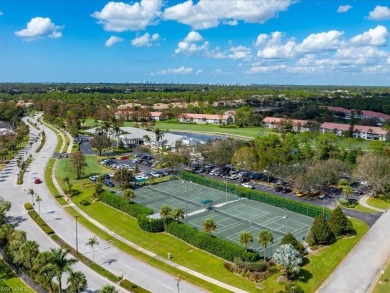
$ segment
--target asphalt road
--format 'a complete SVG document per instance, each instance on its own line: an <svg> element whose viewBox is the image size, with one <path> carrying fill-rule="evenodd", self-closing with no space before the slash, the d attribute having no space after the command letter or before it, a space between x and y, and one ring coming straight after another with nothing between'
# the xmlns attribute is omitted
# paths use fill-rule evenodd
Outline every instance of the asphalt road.
<svg viewBox="0 0 390 293"><path fill-rule="evenodd" d="M27 231L29 239L35 240L40 244L41 248L45 250L56 246L47 235L43 233L37 225L30 218L26 213L23 206L25 202L31 201L31 197L27 195L28 189L33 188L36 193L43 199L40 205L41 216L65 242L75 247L76 240L75 227L76 223L73 217L66 213L49 192L45 184L34 184L33 178L37 177L43 180L45 167L48 161L53 155L57 139L55 134L48 128L42 127L46 134L46 143L41 152L37 153L33 152L34 159L27 171L25 175L25 183L21 186L16 186L16 178L18 169L15 165L15 161L11 162L0 176L0 189L5 199L12 201L12 209L10 212L10 219L16 224L18 228ZM117 275L122 275L127 279L139 285L152 292L177 292L177 282L175 277L167 274L137 259L126 254L97 237L99 244L95 249L94 258L96 263ZM79 263L75 269L80 269L86 274L90 291L96 291L110 282L90 269ZM78 242L79 251L92 259L92 249L85 244L95 235L78 223ZM201 289L189 283L182 281L180 287L180 292L203 292ZM34 127L30 130L34 133Z"/></svg>

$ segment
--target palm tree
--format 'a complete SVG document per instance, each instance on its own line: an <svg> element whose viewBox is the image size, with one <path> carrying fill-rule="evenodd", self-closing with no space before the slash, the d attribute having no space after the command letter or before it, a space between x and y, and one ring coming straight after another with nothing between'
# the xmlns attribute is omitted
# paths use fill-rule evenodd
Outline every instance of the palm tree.
<svg viewBox="0 0 390 293"><path fill-rule="evenodd" d="M169 206L165 205L160 208L160 216L164 221L164 228L166 232L167 229L167 220L171 214L172 209Z"/></svg>
<svg viewBox="0 0 390 293"><path fill-rule="evenodd" d="M73 272L70 274L67 282L68 286L67 292L73 293L77 293L87 288L87 281L86 277L84 273L80 271L75 271L77 272Z"/></svg>
<svg viewBox="0 0 390 293"><path fill-rule="evenodd" d="M267 230L261 230L259 234L259 238L258 240L260 244L264 247L264 262L266 259L266 252L267 246L269 243L273 243L274 240L272 232L271 232Z"/></svg>
<svg viewBox="0 0 390 293"><path fill-rule="evenodd" d="M175 220L177 222L182 219L183 219L185 214L183 209L179 208L175 209L171 211L171 215L174 221Z"/></svg>
<svg viewBox="0 0 390 293"><path fill-rule="evenodd" d="M344 195L346 200L349 201L349 195L353 194L352 193L352 189L351 186L343 186L342 188L342 192Z"/></svg>
<svg viewBox="0 0 390 293"><path fill-rule="evenodd" d="M38 204L38 208L39 214L40 216L40 203L42 200L42 198L37 194L36 193L36 198L35 199Z"/></svg>
<svg viewBox="0 0 390 293"><path fill-rule="evenodd" d="M99 243L96 237L91 237L93 238L89 238L89 241L85 244L90 246L91 246L91 247L93 251L93 263L94 261L94 249L95 245L99 245Z"/></svg>
<svg viewBox="0 0 390 293"><path fill-rule="evenodd" d="M240 234L240 243L245 246L245 250L247 250L248 245L253 242L253 236L250 232L246 231L245 231Z"/></svg>
<svg viewBox="0 0 390 293"><path fill-rule="evenodd" d="M157 148L157 152L159 152L159 143L162 138L163 138L164 134L165 133L158 128L157 127L154 131L154 133L156 137Z"/></svg>
<svg viewBox="0 0 390 293"><path fill-rule="evenodd" d="M124 133L123 132L120 127L119 125L115 124L112 126L112 130L115 135L116 140L117 144L116 146L118 149L119 143L119 138L120 134Z"/></svg>
<svg viewBox="0 0 390 293"><path fill-rule="evenodd" d="M214 220L210 218L205 220L202 227L203 231L207 233L211 236L211 234L216 228L216 224Z"/></svg>
<svg viewBox="0 0 390 293"><path fill-rule="evenodd" d="M105 286L98 292L103 293L118 293L118 289L117 291L114 286L110 285L107 285Z"/></svg>
<svg viewBox="0 0 390 293"><path fill-rule="evenodd" d="M136 197L136 196L133 190L129 189L126 189L123 194L123 196L124 198L129 200L130 203L132 201L130 200Z"/></svg>
<svg viewBox="0 0 390 293"><path fill-rule="evenodd" d="M45 286L49 286L51 290L49 291L54 292L52 281L52 280L55 276L55 273L53 269L48 266L50 264L52 256L51 252L47 251L43 251L45 252L40 252L37 256L34 261L34 270L38 272L38 275L35 277L38 279L39 283L43 284Z"/></svg>
<svg viewBox="0 0 390 293"><path fill-rule="evenodd" d="M62 293L62 276L65 272L70 274L72 271L72 265L78 262L78 260L71 258L67 258L69 251L70 250L62 247L60 248L51 248L50 253L51 251L51 257L50 264L47 265L46 268L47 271L53 271L54 274L57 278L59 293Z"/></svg>
<svg viewBox="0 0 390 293"><path fill-rule="evenodd" d="M23 242L19 247L19 248L15 254L15 259L16 263L23 265L23 266L28 268L30 273L30 276L33 277L33 274L34 260L37 256L39 252L39 246L37 242L30 240Z"/></svg>
<svg viewBox="0 0 390 293"><path fill-rule="evenodd" d="M151 137L148 135L144 135L143 138L144 142L147 142L150 146L151 141Z"/></svg>
<svg viewBox="0 0 390 293"><path fill-rule="evenodd" d="M33 197L35 194L34 190L32 188L28 190L27 195L31 195L32 199L32 205L34 202Z"/></svg>

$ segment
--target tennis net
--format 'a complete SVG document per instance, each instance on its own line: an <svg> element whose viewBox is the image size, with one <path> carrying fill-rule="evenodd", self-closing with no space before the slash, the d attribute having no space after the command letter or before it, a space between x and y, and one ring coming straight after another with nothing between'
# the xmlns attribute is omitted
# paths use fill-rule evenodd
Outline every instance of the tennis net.
<svg viewBox="0 0 390 293"><path fill-rule="evenodd" d="M190 203L200 207L202 207L202 204L199 203L191 200L190 199L186 199L181 197L164 191L154 188L149 185L148 188L154 191L167 197L172 197L179 200L186 202L187 200Z"/></svg>
<svg viewBox="0 0 390 293"><path fill-rule="evenodd" d="M236 220L239 221L250 224L250 225L258 227L264 229L269 230L272 232L283 236L284 234L283 232L279 231L252 221L248 219L241 218L220 210L216 209L215 208L215 212L223 215Z"/></svg>

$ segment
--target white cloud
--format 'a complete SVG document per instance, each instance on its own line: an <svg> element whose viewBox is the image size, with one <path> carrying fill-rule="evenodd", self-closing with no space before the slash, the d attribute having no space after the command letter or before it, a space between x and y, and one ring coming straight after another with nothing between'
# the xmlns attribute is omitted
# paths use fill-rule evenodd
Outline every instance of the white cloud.
<svg viewBox="0 0 390 293"><path fill-rule="evenodd" d="M187 1L164 9L164 19L169 20L174 20L190 26L195 29L206 29L216 27L221 23L232 25L236 25L238 21L242 21L252 23L264 23L270 19L278 16L279 12L287 10L289 6L296 2L295 0L261 1L224 0L215 1L199 0L195 5L192 0Z"/></svg>
<svg viewBox="0 0 390 293"><path fill-rule="evenodd" d="M21 37L25 40L31 41L40 38L47 36L51 38L61 38L62 34L59 30L63 28L61 26L57 26L52 22L50 18L36 17L30 20L27 24L26 28L15 32L15 35Z"/></svg>
<svg viewBox="0 0 390 293"><path fill-rule="evenodd" d="M282 71L287 69L287 65L286 64L268 65L264 65L258 64L260 65L255 65L251 67L247 73L250 74L254 74L271 72L278 71Z"/></svg>
<svg viewBox="0 0 390 293"><path fill-rule="evenodd" d="M297 47L297 51L302 52L311 52L322 51L333 50L338 48L343 45L344 41L340 39L344 33L336 30L330 30L332 31L318 33L316 34L311 34L302 41Z"/></svg>
<svg viewBox="0 0 390 293"><path fill-rule="evenodd" d="M131 40L131 44L134 46L139 47L150 47L154 44L152 43L158 41L160 37L158 33L151 35L149 33L145 33L144 35L134 38L136 39Z"/></svg>
<svg viewBox="0 0 390 293"><path fill-rule="evenodd" d="M128 4L121 2L110 2L105 5L101 11L95 11L91 16L99 20L98 23L103 25L104 29L108 31L122 32L127 31L136 31L145 29L147 26L155 23L161 14L162 0L141 0L140 2L136 2L133 4Z"/></svg>
<svg viewBox="0 0 390 293"><path fill-rule="evenodd" d="M196 75L199 75L203 73L203 71L204 70L200 69L196 71Z"/></svg>
<svg viewBox="0 0 390 293"><path fill-rule="evenodd" d="M379 6L379 5L375 7L374 10L369 12L369 14L368 19L375 20L390 20L390 10L388 7L384 6Z"/></svg>
<svg viewBox="0 0 390 293"><path fill-rule="evenodd" d="M116 43L124 41L122 40L124 39L119 37L113 36L112 36L105 42L105 46L108 47L109 47L115 44Z"/></svg>
<svg viewBox="0 0 390 293"><path fill-rule="evenodd" d="M213 51L205 52L205 56L210 58L219 59L227 59L240 60L244 60L246 61L251 59L251 49L247 47L243 46L235 46L237 47L232 47L226 51L224 52L220 52L220 50L218 47L214 50Z"/></svg>
<svg viewBox="0 0 390 293"><path fill-rule="evenodd" d="M189 56L193 55L198 53L207 51L209 44L210 43L206 41L202 44L195 44L201 41L203 41L203 38L199 33L192 31L185 37L185 39L177 44L179 45L175 51L175 54L181 54Z"/></svg>
<svg viewBox="0 0 390 293"><path fill-rule="evenodd" d="M369 30L359 35L354 36L351 40L351 43L356 44L370 45L377 46L382 46L386 45L388 34L386 27L378 25L377 27Z"/></svg>
<svg viewBox="0 0 390 293"><path fill-rule="evenodd" d="M295 56L295 50L296 44L293 39L288 40L284 45L282 42L282 33L277 31L270 34L272 35L261 34L258 36L256 41L255 46L259 48L257 55L259 58L272 59L290 58Z"/></svg>
<svg viewBox="0 0 390 293"><path fill-rule="evenodd" d="M4 15L3 14L2 10L0 10L0 16Z"/></svg>
<svg viewBox="0 0 390 293"><path fill-rule="evenodd" d="M349 5L340 5L337 10L337 13L344 13L348 11L353 7Z"/></svg>
<svg viewBox="0 0 390 293"><path fill-rule="evenodd" d="M181 66L182 67L177 68L165 69L159 71L155 73L152 73L153 77L155 75L159 76L168 75L185 75L189 74L193 72L193 69L194 68Z"/></svg>
<svg viewBox="0 0 390 293"><path fill-rule="evenodd" d="M183 40L186 42L190 42L188 43L202 41L203 39L203 38L198 32L192 31L186 36L187 37Z"/></svg>

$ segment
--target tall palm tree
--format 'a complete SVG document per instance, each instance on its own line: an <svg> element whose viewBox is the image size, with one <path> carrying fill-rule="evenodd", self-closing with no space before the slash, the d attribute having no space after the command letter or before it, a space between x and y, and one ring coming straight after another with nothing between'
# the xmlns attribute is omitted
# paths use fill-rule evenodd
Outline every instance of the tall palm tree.
<svg viewBox="0 0 390 293"><path fill-rule="evenodd" d="M247 250L248 245L253 242L253 236L250 232L246 231L245 231L240 234L240 243L245 246L245 250Z"/></svg>
<svg viewBox="0 0 390 293"><path fill-rule="evenodd" d="M148 135L144 135L143 137L143 141L148 143L150 146L151 141L151 137Z"/></svg>
<svg viewBox="0 0 390 293"><path fill-rule="evenodd" d="M37 194L36 193L36 198L35 199L38 204L38 208L39 214L40 216L40 203L42 200L42 198Z"/></svg>
<svg viewBox="0 0 390 293"><path fill-rule="evenodd" d="M182 219L183 219L185 214L183 209L179 208L175 209L171 211L171 215L174 221L175 220L177 222Z"/></svg>
<svg viewBox="0 0 390 293"><path fill-rule="evenodd" d="M210 218L205 220L202 227L203 231L207 233L211 236L211 234L216 228L216 224L214 220Z"/></svg>
<svg viewBox="0 0 390 293"><path fill-rule="evenodd" d="M267 230L263 230L259 232L259 238L258 240L260 244L264 247L264 260L266 260L266 254L267 250L266 250L269 243L273 243L274 240L272 232L271 232Z"/></svg>
<svg viewBox="0 0 390 293"><path fill-rule="evenodd" d="M164 134L165 133L158 128L157 127L154 131L154 133L156 137L157 148L157 152L159 152L159 143L162 138L163 138Z"/></svg>
<svg viewBox="0 0 390 293"><path fill-rule="evenodd" d="M53 283L52 285L52 280L55 276L55 273L53 267L50 268L48 265L50 264L52 258L52 254L48 251L43 251L45 252L40 252L34 260L34 269L37 273L36 278L38 279L39 283L43 284L45 286L49 286L51 290L49 291L54 292Z"/></svg>
<svg viewBox="0 0 390 293"><path fill-rule="evenodd" d="M69 249L67 249L62 247L60 248L51 248L50 253L51 251L51 257L50 264L47 265L46 268L47 271L53 271L54 274L57 278L58 286L59 293L62 293L62 276L65 272L70 274L73 270L72 269L72 265L78 262L78 260L72 258L68 258Z"/></svg>
<svg viewBox="0 0 390 293"><path fill-rule="evenodd" d="M115 124L112 127L112 131L114 134L116 139L117 145L116 144L117 149L119 145L119 138L120 134L124 133L123 132L120 127L119 125Z"/></svg>
<svg viewBox="0 0 390 293"><path fill-rule="evenodd" d="M31 195L32 200L31 202L33 205L34 201L33 198L35 194L34 190L31 188L30 188L27 193L27 195Z"/></svg>
<svg viewBox="0 0 390 293"><path fill-rule="evenodd" d="M172 209L168 206L167 205L163 205L162 207L161 205L160 212L160 216L164 221L164 226L165 232L167 229L167 221L171 214Z"/></svg>
<svg viewBox="0 0 390 293"><path fill-rule="evenodd" d="M67 282L68 286L67 292L73 293L77 293L87 288L87 281L86 277L84 273L80 271L75 271L77 272L73 272L70 274Z"/></svg>
<svg viewBox="0 0 390 293"><path fill-rule="evenodd" d="M96 237L91 237L93 238L89 238L89 240L86 244L86 245L91 246L91 247L93 251L93 263L94 261L94 249L95 245L99 245L99 243Z"/></svg>
<svg viewBox="0 0 390 293"><path fill-rule="evenodd" d="M39 246L37 242L30 240L23 242L19 247L19 248L15 254L15 262L29 269L30 276L33 277L33 273L34 261L37 256L39 253Z"/></svg>
<svg viewBox="0 0 390 293"><path fill-rule="evenodd" d="M133 190L129 189L126 189L123 194L123 196L124 198L129 200L130 203L132 201L130 200L136 197L136 195Z"/></svg>

